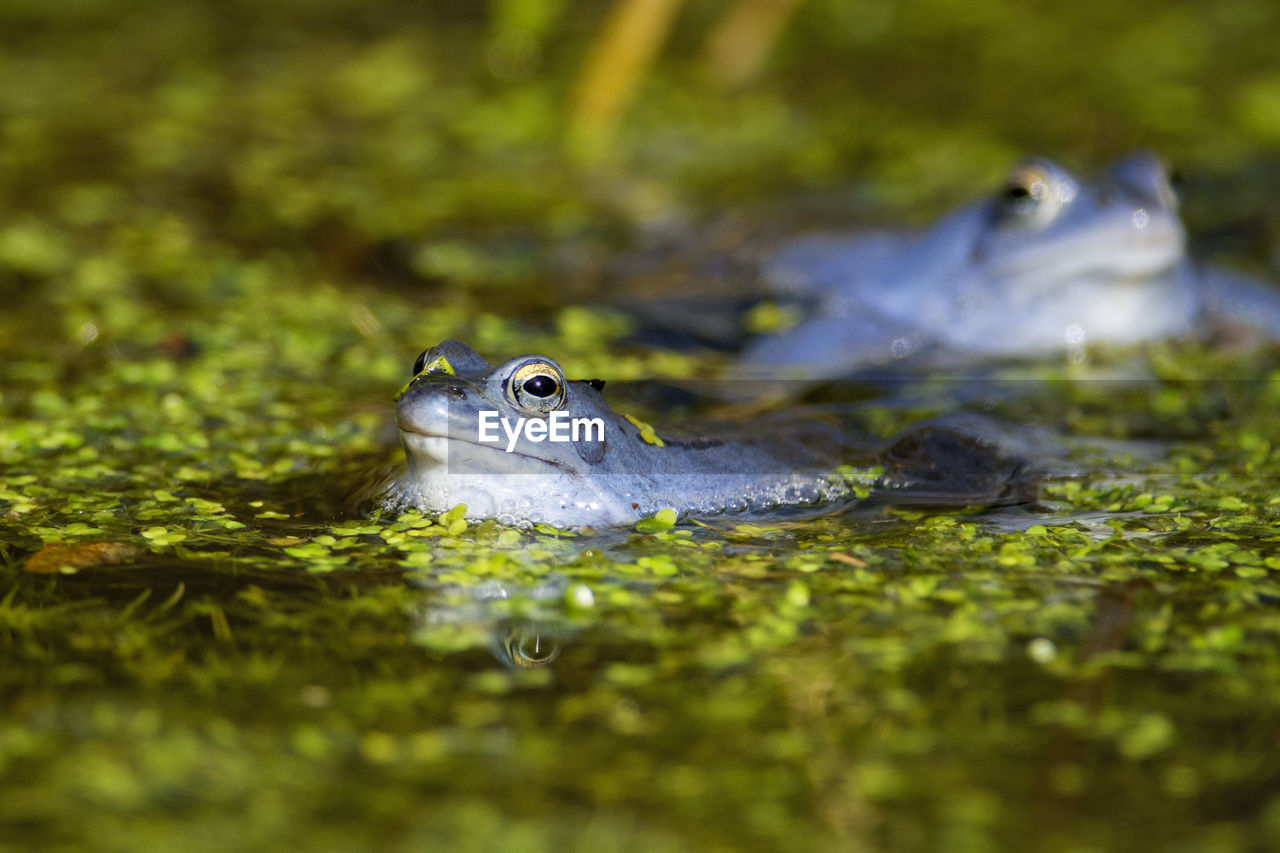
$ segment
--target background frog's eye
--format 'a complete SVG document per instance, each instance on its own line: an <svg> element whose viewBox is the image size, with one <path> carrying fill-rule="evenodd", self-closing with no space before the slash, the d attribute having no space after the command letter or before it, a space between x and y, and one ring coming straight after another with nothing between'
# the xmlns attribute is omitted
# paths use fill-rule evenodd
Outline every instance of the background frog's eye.
<svg viewBox="0 0 1280 853"><path fill-rule="evenodd" d="M1039 169L1034 167L1022 167L1014 171L1007 179L1001 194L1002 200L1008 204L1019 205L1031 204L1041 201L1048 195L1049 185L1048 177Z"/></svg>
<svg viewBox="0 0 1280 853"><path fill-rule="evenodd" d="M421 373L425 366L426 360L429 350L424 350L416 359L413 369L413 376L416 376Z"/></svg>
<svg viewBox="0 0 1280 853"><path fill-rule="evenodd" d="M1033 190L1021 184L1013 184L1005 188L1004 194L1004 198L1009 201L1016 202L1026 199L1035 197Z"/></svg>
<svg viewBox="0 0 1280 853"><path fill-rule="evenodd" d="M508 394L516 405L528 411L536 413L547 413L559 408L565 401L564 379L555 365L540 361L534 361L522 365L513 372L508 384Z"/></svg>
<svg viewBox="0 0 1280 853"><path fill-rule="evenodd" d="M1057 213L1062 200L1056 191L1052 177L1039 165L1027 164L1018 167L1011 173L997 199L1001 212L1010 218L1038 224L1044 224Z"/></svg>

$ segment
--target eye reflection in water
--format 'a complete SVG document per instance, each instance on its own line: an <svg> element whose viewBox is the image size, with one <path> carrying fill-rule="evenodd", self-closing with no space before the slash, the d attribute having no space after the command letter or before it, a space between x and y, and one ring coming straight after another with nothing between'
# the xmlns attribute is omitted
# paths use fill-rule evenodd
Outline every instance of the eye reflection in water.
<svg viewBox="0 0 1280 853"><path fill-rule="evenodd" d="M559 616L560 605L568 585L564 578L553 578L544 583L528 587L492 580L474 587L460 587L449 584L435 586L431 597L424 601L417 613L418 631L415 638L422 646L459 651L458 638L475 637L480 643L463 639L463 647L487 647L493 657L511 670L527 670L548 666L560 656L564 642L574 631ZM513 606L520 614L512 614Z"/></svg>
<svg viewBox="0 0 1280 853"><path fill-rule="evenodd" d="M522 626L511 629L505 636L499 631L495 631L491 648L495 657L509 667L519 669L531 669L548 665L559 657L561 650L560 640L553 635L541 632L535 626Z"/></svg>

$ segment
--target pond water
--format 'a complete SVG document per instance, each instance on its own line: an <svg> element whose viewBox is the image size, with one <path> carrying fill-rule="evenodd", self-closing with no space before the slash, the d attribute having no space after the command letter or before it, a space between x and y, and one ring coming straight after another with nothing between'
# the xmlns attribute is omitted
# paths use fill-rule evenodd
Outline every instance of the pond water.
<svg viewBox="0 0 1280 853"><path fill-rule="evenodd" d="M855 390L873 432L953 408L1063 437L1038 503L989 509L881 508L808 520L757 519L605 531L507 528L450 514L372 519L342 512L349 491L397 458L391 402L423 348L455 336L493 359L542 351L580 378L704 380L724 369L724 354L647 348L611 304L682 275L737 276L743 239L810 224L920 224L989 189L1015 157L1039 152L1090 170L1137 146L1158 149L1186 175L1183 210L1198 251L1252 273L1274 273L1280 172L1280 6L1259 2L1084 3L1066 11L1001 2L797 3L775 33L754 24L772 48L754 76L709 47L742 3L677 2L669 33L614 118L572 105L606 18L625 2L498 3L446 12L404 2L251 3L5 3L0 82L0 847L19 849L897 850L1256 850L1280 846L1280 451L1276 439L1280 360L1274 347L1179 341L1040 367L977 391L945 383ZM655 424L676 416L657 395L640 400Z"/></svg>

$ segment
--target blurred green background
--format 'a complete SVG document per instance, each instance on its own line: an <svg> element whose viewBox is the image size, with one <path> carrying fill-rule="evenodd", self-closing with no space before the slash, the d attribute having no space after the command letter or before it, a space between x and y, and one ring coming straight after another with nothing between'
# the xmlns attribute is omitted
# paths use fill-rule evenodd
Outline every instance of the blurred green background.
<svg viewBox="0 0 1280 853"><path fill-rule="evenodd" d="M419 296L444 290L504 291L503 303L518 309L590 288L592 264L634 237L636 225L695 220L745 204L836 186L889 221L923 221L990 186L1014 158L1036 152L1093 168L1138 145L1156 149L1193 179L1192 224L1255 235L1274 221L1275 152L1280 144L1280 68L1268 37L1280 30L1272 3L1084 3L1065 11L1057 4L747 0L437 4L413 3L16 3L0 11L7 44L3 53L0 252L5 300L14 308L37 299L44 335L74 336L88 320L107 338L136 334L152 303L179 309L218 304L217 270L249 262L266 264L273 275L413 289ZM646 45L609 25L631 6L663 21ZM0 345L20 345L30 325L11 310L0 328ZM630 77L612 66L637 53Z"/></svg>

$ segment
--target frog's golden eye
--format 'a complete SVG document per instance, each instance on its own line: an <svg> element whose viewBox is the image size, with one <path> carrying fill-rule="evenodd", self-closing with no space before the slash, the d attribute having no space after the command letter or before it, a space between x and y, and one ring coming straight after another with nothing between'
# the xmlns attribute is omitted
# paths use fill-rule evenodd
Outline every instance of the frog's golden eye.
<svg viewBox="0 0 1280 853"><path fill-rule="evenodd" d="M565 387L564 378L556 366L544 361L531 361L519 366L512 374L507 387L508 396L515 405L532 413L542 414L548 413L561 407L565 400Z"/></svg>
<svg viewBox="0 0 1280 853"><path fill-rule="evenodd" d="M1001 211L1010 218L1033 223L1045 223L1056 214L1062 201L1056 189L1054 178L1037 163L1024 163L1015 168L1008 177L998 197Z"/></svg>

